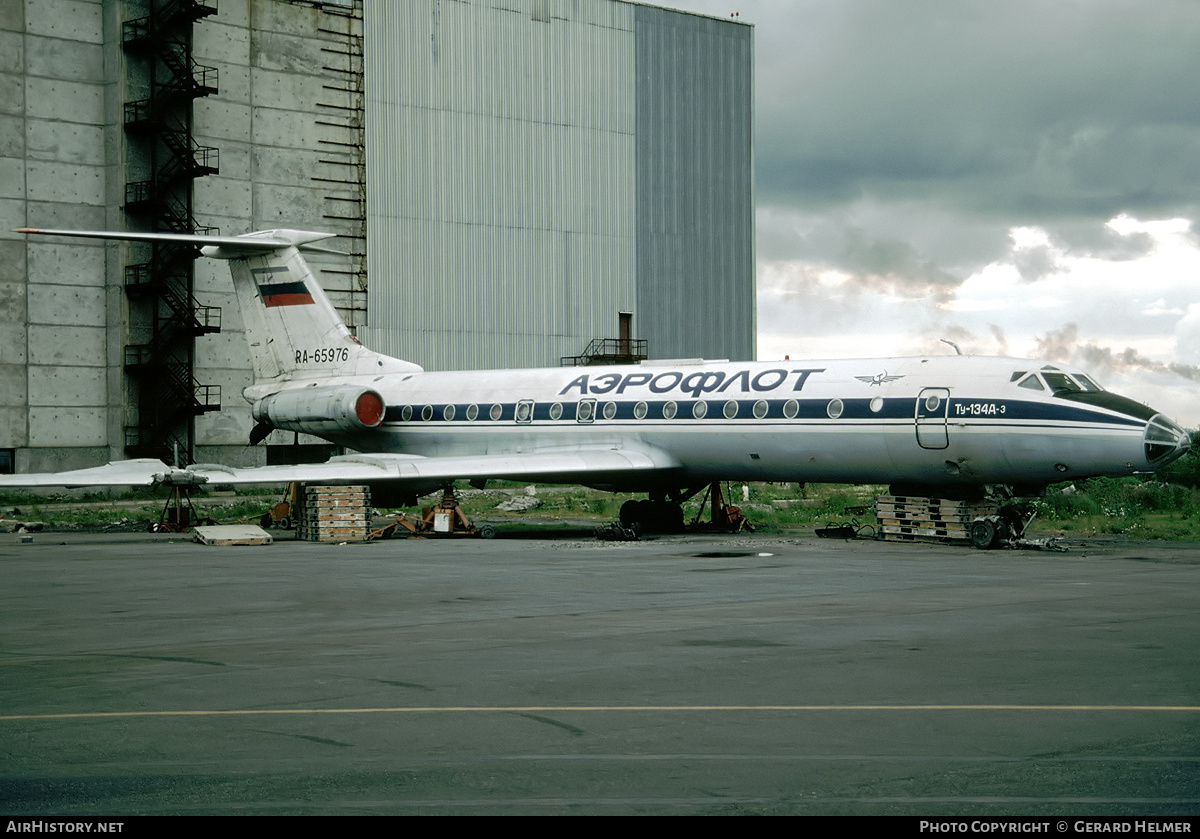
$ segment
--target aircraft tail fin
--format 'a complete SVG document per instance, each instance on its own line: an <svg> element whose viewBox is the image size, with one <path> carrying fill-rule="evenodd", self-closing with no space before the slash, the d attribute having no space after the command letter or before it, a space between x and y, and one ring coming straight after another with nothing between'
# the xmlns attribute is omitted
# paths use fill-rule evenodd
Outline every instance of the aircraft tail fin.
<svg viewBox="0 0 1200 839"><path fill-rule="evenodd" d="M238 236L208 236L188 234L22 229L15 232L140 241L170 241L198 246L205 256L228 261L240 310L245 323L254 372L255 389L297 379L324 379L335 376L406 372L422 372L420 366L374 352L361 345L338 315L299 250L306 247L324 251L329 250L311 244L329 238L334 234L292 230L269 230Z"/></svg>

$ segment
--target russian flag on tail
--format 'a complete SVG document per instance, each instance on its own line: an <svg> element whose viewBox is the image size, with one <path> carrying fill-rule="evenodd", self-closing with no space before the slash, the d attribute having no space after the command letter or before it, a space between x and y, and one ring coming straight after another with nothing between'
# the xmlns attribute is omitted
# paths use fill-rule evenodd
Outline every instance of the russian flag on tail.
<svg viewBox="0 0 1200 839"><path fill-rule="evenodd" d="M264 282L271 274L280 273L286 274L290 273L286 267L274 266L275 267L256 268L250 269L258 286L260 295L265 307L273 307L314 304L313 297L303 281Z"/></svg>

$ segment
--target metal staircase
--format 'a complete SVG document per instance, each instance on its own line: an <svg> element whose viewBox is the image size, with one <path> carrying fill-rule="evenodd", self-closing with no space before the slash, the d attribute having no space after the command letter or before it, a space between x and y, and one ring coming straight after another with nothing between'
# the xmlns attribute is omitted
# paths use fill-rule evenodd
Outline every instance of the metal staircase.
<svg viewBox="0 0 1200 839"><path fill-rule="evenodd" d="M219 150L198 144L192 136L192 112L195 99L217 93L217 69L199 64L191 56L192 26L217 11L216 0L147 0L147 15L123 23L122 46L129 58L130 88L147 90L149 95L124 104L124 125L129 144L130 170L139 173L126 183L124 208L131 229L185 233L215 233L217 229L200 225L192 213L193 180L219 172ZM221 330L221 309L200 304L194 296L194 263L199 250L178 244L153 244L148 258L125 267L125 288L130 310L130 333L150 336L144 343L130 343L125 347L124 366L130 386L136 390L136 418L126 427L125 448L129 456L158 458L169 462L194 463L195 416L220 408L220 386L201 384L194 375L195 338Z"/></svg>

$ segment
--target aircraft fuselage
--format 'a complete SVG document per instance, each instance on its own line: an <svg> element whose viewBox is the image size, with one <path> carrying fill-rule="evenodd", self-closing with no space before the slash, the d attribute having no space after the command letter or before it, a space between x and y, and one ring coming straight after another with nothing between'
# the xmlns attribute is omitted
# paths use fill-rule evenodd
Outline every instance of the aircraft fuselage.
<svg viewBox="0 0 1200 839"><path fill-rule="evenodd" d="M1100 475L1119 476L1152 469L1186 449L1187 435L1155 411L1111 393L1082 391L1057 395L1040 370L1081 378L1077 371L1026 359L945 357L728 363L660 362L637 365L343 377L323 384L367 387L379 394L386 408L378 428L326 434L331 440L360 451L394 451L430 457L484 455L611 444L616 447L642 446L669 454L679 465L671 471L619 481L626 490L664 484L693 485L711 480L894 482L932 486L1029 485ZM1176 438L1151 451L1147 436L1154 431ZM610 481L581 478L579 482L612 487Z"/></svg>

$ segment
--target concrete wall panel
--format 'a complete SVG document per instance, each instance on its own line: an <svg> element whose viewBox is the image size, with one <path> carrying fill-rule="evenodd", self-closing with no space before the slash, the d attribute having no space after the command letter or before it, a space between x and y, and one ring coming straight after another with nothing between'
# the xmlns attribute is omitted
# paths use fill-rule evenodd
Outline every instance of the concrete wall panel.
<svg viewBox="0 0 1200 839"><path fill-rule="evenodd" d="M35 118L55 119L92 124L104 124L104 89L102 85L42 78L27 77L25 81L27 116Z"/></svg>
<svg viewBox="0 0 1200 839"><path fill-rule="evenodd" d="M244 332L239 330L235 331L226 326L220 332L206 337L203 370L237 370L248 373L244 383L239 386L244 387L249 384L248 371L249 348ZM205 300L214 304L225 303L222 313L236 307L236 301L216 295L205 295ZM240 387L236 399L232 404L240 406Z"/></svg>
<svg viewBox="0 0 1200 839"><path fill-rule="evenodd" d="M33 447L92 446L107 446L107 432L108 410L104 408L30 407L29 412L29 445Z"/></svg>
<svg viewBox="0 0 1200 839"><path fill-rule="evenodd" d="M102 3L98 0L55 0L55 2L32 2L27 4L25 22L29 34L48 36L61 39L99 44L103 42L103 32Z"/></svg>
<svg viewBox="0 0 1200 839"><path fill-rule="evenodd" d="M225 141L248 143L251 138L252 112L249 105L234 101L211 99L200 99L194 106L194 118L199 132L202 127L202 133L198 133L198 138L203 137L207 144L218 146L221 151L221 163L222 173L226 168L226 158L232 149Z"/></svg>
<svg viewBox="0 0 1200 839"><path fill-rule="evenodd" d="M10 404L21 404L27 402L27 366L16 364L8 364L0 363L0 391L4 392L6 396L5 401ZM0 446L6 445L0 442Z"/></svg>
<svg viewBox="0 0 1200 839"><path fill-rule="evenodd" d="M26 163L26 187L28 200L99 205L104 204L106 181L104 167L31 160Z"/></svg>
<svg viewBox="0 0 1200 839"><path fill-rule="evenodd" d="M290 111L260 107L254 110L252 133L252 142L261 146L278 146L288 148L316 148L321 135L311 112L299 111Z"/></svg>
<svg viewBox="0 0 1200 839"><path fill-rule="evenodd" d="M219 9L220 15L215 19L207 19L193 30L193 57L200 64L210 66L215 63L220 63L220 98L233 101L248 102L248 87L228 86L230 81L226 76L227 70L239 67L248 68L250 61L250 32L243 22L235 25L228 20L229 8ZM246 78L249 73L242 73Z"/></svg>
<svg viewBox="0 0 1200 839"><path fill-rule="evenodd" d="M105 342L106 330L101 327L30 325L28 329L29 364L104 367L106 363Z"/></svg>
<svg viewBox="0 0 1200 839"><path fill-rule="evenodd" d="M28 416L26 407L22 406L18 407L0 407L0 445L6 447L21 447L28 446L27 423ZM25 368L21 368L23 374Z"/></svg>
<svg viewBox="0 0 1200 839"><path fill-rule="evenodd" d="M18 161L24 156L25 142L25 120L6 115L0 117L0 158L12 158ZM0 179L0 195L9 195L13 187L7 176ZM23 171L17 179L21 182L21 193L23 196Z"/></svg>
<svg viewBox="0 0 1200 839"><path fill-rule="evenodd" d="M250 47L251 66L270 71L279 71L288 74L323 76L322 66L326 63L318 48L314 49L313 38L294 36L272 31L262 30L256 32Z"/></svg>
<svg viewBox="0 0 1200 839"><path fill-rule="evenodd" d="M104 287L86 286L52 285L30 282L28 289L28 319L31 324L94 326L102 327L106 326L105 291Z"/></svg>
<svg viewBox="0 0 1200 839"><path fill-rule="evenodd" d="M29 283L48 283L103 287L106 281L105 268L106 251L103 245L78 244L62 245L49 243L45 240L35 240L28 243Z"/></svg>
<svg viewBox="0 0 1200 839"><path fill-rule="evenodd" d="M8 73L19 74L24 72L24 46L25 38L18 32L0 30L0 73Z"/></svg>
<svg viewBox="0 0 1200 839"><path fill-rule="evenodd" d="M16 461L17 472L58 472L91 467L105 463L113 457L111 449L105 446L80 446L57 448L37 448L18 450Z"/></svg>
<svg viewBox="0 0 1200 839"><path fill-rule="evenodd" d="M196 262L194 291L199 295L203 295L203 302L209 305L216 305L225 308L237 306L236 301L233 295L233 289L226 262L217 260L203 259ZM223 329L229 326L223 323ZM236 233L241 231L230 231Z"/></svg>
<svg viewBox="0 0 1200 839"><path fill-rule="evenodd" d="M103 377L98 377L94 368L84 367L30 366L28 377L28 401L31 406L86 407L103 407L107 400L107 388Z"/></svg>
<svg viewBox="0 0 1200 839"><path fill-rule="evenodd" d="M23 322L19 323L7 321L0 321L0 364L25 364L28 358L26 346L27 346L26 326ZM2 404L12 404L8 399L4 399Z"/></svg>
<svg viewBox="0 0 1200 839"><path fill-rule="evenodd" d="M29 75L93 83L103 77L103 50L98 42L89 44L55 38L29 36L25 40L26 71Z"/></svg>
<svg viewBox="0 0 1200 839"><path fill-rule="evenodd" d="M254 218L270 226L290 226L298 220L320 219L323 213L323 196L310 188L273 185L275 184L260 184L254 192Z"/></svg>
<svg viewBox="0 0 1200 839"><path fill-rule="evenodd" d="M249 22L256 31L312 37L316 35L322 19L317 10L311 7L300 6L295 4L282 4L274 0L251 0L247 5L249 12Z"/></svg>
<svg viewBox="0 0 1200 839"><path fill-rule="evenodd" d="M24 199L26 195L25 165L23 161L17 158L0 158L0 198Z"/></svg>
<svg viewBox="0 0 1200 839"><path fill-rule="evenodd" d="M321 153L313 149L275 147L271 148L255 147L252 153L252 163L255 180L259 183L266 183L293 186L301 184L321 166L319 160Z"/></svg>
<svg viewBox="0 0 1200 839"><path fill-rule="evenodd" d="M247 219L251 216L252 202L252 185L246 178L223 177L209 177L197 182L194 189L194 198L196 206L208 209L224 217L232 217L241 220ZM217 222L223 233L238 234L246 232L244 222L231 228Z"/></svg>
<svg viewBox="0 0 1200 839"><path fill-rule="evenodd" d="M23 76L14 74L0 73L0 113L7 114L15 114L24 115L25 89Z"/></svg>
<svg viewBox="0 0 1200 839"><path fill-rule="evenodd" d="M26 202L17 196L13 198L0 198L0 230L6 231L31 224L27 221Z"/></svg>
<svg viewBox="0 0 1200 839"><path fill-rule="evenodd" d="M0 238L0 283L11 284L17 288L23 288L26 277L26 254L24 243L17 238L7 239ZM0 292L0 320L7 319L19 311L21 320L24 316L23 303L19 309L14 305L10 308L4 304L5 299L11 302L15 299L11 292L7 294ZM9 234L15 236L19 234Z"/></svg>
<svg viewBox="0 0 1200 839"><path fill-rule="evenodd" d="M28 119L26 123L26 153L30 159L49 161L68 164L83 164L102 167L105 163L104 126L35 119ZM70 170L65 170L66 177L72 177Z"/></svg>
<svg viewBox="0 0 1200 839"><path fill-rule="evenodd" d="M313 96L320 90L322 82L328 81L327 76L305 73L267 70L255 67L251 71L251 103L256 106L305 112L311 115L317 111L317 104ZM311 45L315 42L304 42Z"/></svg>
<svg viewBox="0 0 1200 839"><path fill-rule="evenodd" d="M25 219L11 226L24 226L87 230L104 229L107 223L107 207L101 206L33 200L24 201ZM5 230L10 226L5 222Z"/></svg>

